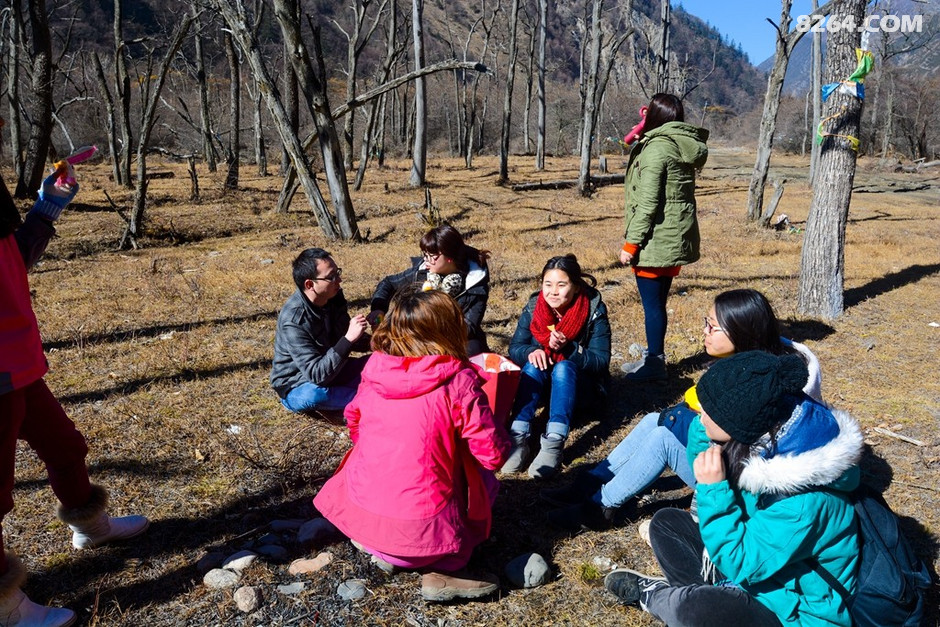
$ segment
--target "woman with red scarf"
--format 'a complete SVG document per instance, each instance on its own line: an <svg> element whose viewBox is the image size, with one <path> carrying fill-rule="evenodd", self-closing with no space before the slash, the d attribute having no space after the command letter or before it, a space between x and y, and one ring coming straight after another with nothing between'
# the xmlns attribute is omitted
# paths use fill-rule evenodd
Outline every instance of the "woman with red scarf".
<svg viewBox="0 0 940 627"><path fill-rule="evenodd" d="M523 367L513 411L514 419L510 427L513 445L509 458L500 471L504 473L520 472L529 460L530 425L540 403L547 396L548 421L545 434L540 437L540 451L528 467L528 474L535 479L554 475L559 468L563 449L576 403L590 395L606 396L611 347L611 333L606 309L599 292L586 282L585 277L596 283L593 277L583 274L576 257L569 254L551 258L542 270L540 291L533 294L523 311L508 349L512 360Z"/></svg>

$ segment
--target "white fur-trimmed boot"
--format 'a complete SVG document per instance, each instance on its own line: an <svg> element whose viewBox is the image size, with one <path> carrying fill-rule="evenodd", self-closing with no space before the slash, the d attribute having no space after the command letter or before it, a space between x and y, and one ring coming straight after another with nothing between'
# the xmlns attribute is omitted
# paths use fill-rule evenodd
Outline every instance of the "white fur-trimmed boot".
<svg viewBox="0 0 940 627"><path fill-rule="evenodd" d="M60 506L57 513L59 518L68 525L73 532L72 544L77 549L93 548L112 541L133 538L143 533L149 526L149 521L146 517L137 515L121 517L111 517L107 514L108 494L102 486L92 484L90 500L82 507L67 509Z"/></svg>
<svg viewBox="0 0 940 627"><path fill-rule="evenodd" d="M26 577L26 571L19 559L11 552L5 551L8 571L0 577L0 627L64 627L74 624L77 618L76 614L71 610L40 605L30 600L26 594L20 589Z"/></svg>

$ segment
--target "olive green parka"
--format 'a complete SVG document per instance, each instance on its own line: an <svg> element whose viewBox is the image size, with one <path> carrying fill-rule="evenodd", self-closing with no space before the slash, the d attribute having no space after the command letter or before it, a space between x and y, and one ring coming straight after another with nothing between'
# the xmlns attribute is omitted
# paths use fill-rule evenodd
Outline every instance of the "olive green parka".
<svg viewBox="0 0 940 627"><path fill-rule="evenodd" d="M696 171L704 166L708 153L706 142L709 131L683 122L669 122L645 134L631 152L625 177L625 241L639 248L632 262L637 267L672 267L685 265L699 260L700 241L694 193Z"/></svg>

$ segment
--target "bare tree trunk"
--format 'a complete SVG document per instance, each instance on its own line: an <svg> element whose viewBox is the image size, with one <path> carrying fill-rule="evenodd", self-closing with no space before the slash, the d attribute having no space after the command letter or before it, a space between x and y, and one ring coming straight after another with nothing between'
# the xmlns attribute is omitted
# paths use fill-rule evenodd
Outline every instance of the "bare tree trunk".
<svg viewBox="0 0 940 627"><path fill-rule="evenodd" d="M670 92L670 44L671 10L670 0L661 0L661 49L658 61L657 76L657 92Z"/></svg>
<svg viewBox="0 0 940 627"><path fill-rule="evenodd" d="M538 57L538 77L537 81L538 103L538 128L536 144L536 170L543 170L545 165L546 117L545 68L547 25L547 12L548 0L538 0L539 12Z"/></svg>
<svg viewBox="0 0 940 627"><path fill-rule="evenodd" d="M51 42L45 0L30 0L29 7L31 28L32 76L32 92L27 102L23 103L30 119L30 130L25 163L22 174L16 187L15 197L20 198L35 197L45 173L45 165L51 142L53 89L52 74L52 59Z"/></svg>
<svg viewBox="0 0 940 627"><path fill-rule="evenodd" d="M20 0L11 0L12 16L10 22L10 45L8 61L8 91L11 155L17 180L22 179L24 166L22 145L19 90L20 72L20 52L22 43L21 26L23 21Z"/></svg>
<svg viewBox="0 0 940 627"><path fill-rule="evenodd" d="M511 127L512 103L517 57L517 33L519 0L512 0L509 28L509 58L507 66L506 85L503 108L500 149L499 177L497 181L501 184L508 182L508 161Z"/></svg>
<svg viewBox="0 0 940 627"><path fill-rule="evenodd" d="M811 89L813 94L812 107L813 117L811 137L811 154L809 176L809 183L811 187L815 184L816 171L818 163L819 149L815 141L815 133L821 119L821 33L813 32L811 69L812 75ZM812 14L818 14L818 0L812 0Z"/></svg>
<svg viewBox="0 0 940 627"><path fill-rule="evenodd" d="M758 221L762 219L763 196L768 176L782 88L790 55L793 49L806 32L802 30L788 31L791 22L790 11L793 0L781 0L780 26L774 25L777 29L776 49L774 65L769 75L761 119L757 150L757 156L749 186L747 216L750 221ZM836 0L832 0L818 9L817 15L827 15Z"/></svg>
<svg viewBox="0 0 940 627"><path fill-rule="evenodd" d="M409 182L412 188L425 185L426 175L427 147L427 99L425 89L425 80L422 76L415 80L415 134L412 155L412 168ZM414 53L414 66L416 71L421 69L425 64L423 26L423 12L424 0L412 0L413 15L412 22Z"/></svg>
<svg viewBox="0 0 940 627"><path fill-rule="evenodd" d="M299 136L299 106L299 90L298 79L293 71L290 59L292 52L285 41L284 50L284 66L283 71L285 96L284 101L290 126L295 136ZM280 168L280 174L285 175L291 167L293 160L286 146L282 145L282 156ZM300 25L301 9L299 0L287 0L288 12Z"/></svg>
<svg viewBox="0 0 940 627"><path fill-rule="evenodd" d="M524 102L523 123L523 150L526 154L530 154L531 142L530 126L532 103L532 98L534 81L535 49L536 34L534 29L530 28L527 52L527 63L524 67L526 78L526 86Z"/></svg>
<svg viewBox="0 0 940 627"><path fill-rule="evenodd" d="M154 80L147 81L145 102L146 106L142 117L137 149L137 175L134 202L131 212L129 223L120 243L120 248L124 249L128 246L138 248L137 239L142 231L146 202L147 180L147 170L146 155L149 148L151 134L156 118L156 110L168 70L173 59L180 48L193 20L191 15L184 17L173 37ZM147 69L147 76L152 76L152 58Z"/></svg>
<svg viewBox="0 0 940 627"><path fill-rule="evenodd" d="M798 311L805 315L831 320L840 317L844 308L844 252L846 227L858 152L847 138L858 136L863 101L855 97L835 91L827 100L825 113L833 118L827 122L819 159L818 184L814 188L813 200L808 216L802 251L798 303ZM827 83L839 81L850 75L857 63L854 49L860 44L860 34L854 29L841 29L827 33ZM867 0L837 0L837 7L832 11L840 17L853 16L856 22L861 24Z"/></svg>
<svg viewBox="0 0 940 627"><path fill-rule="evenodd" d="M254 93L252 94L255 161L258 175L264 177L268 176L267 154L262 116L262 98L261 87L257 80L254 80ZM252 37L256 38L264 17L265 5L262 0L257 0L254 7L254 13L255 17L251 31Z"/></svg>
<svg viewBox="0 0 940 627"><path fill-rule="evenodd" d="M112 163L112 175L116 183L119 182L120 176L118 160L117 132L114 102L103 67L98 54L94 52L92 55L99 84L99 90L106 109L106 121L109 151L109 155Z"/></svg>
<svg viewBox="0 0 940 627"><path fill-rule="evenodd" d="M121 114L120 118L121 144L120 157L115 157L120 163L118 168L119 176L115 182L128 188L132 186L130 173L133 141L130 116L131 98L130 78L127 67L126 58L127 50L123 35L122 13L124 0L114 0L114 10L113 29L114 51L115 93L120 106Z"/></svg>
<svg viewBox="0 0 940 627"><path fill-rule="evenodd" d="M316 125L325 174L341 238L345 240L359 240L360 236L354 210L350 196L336 128L331 114L327 92L327 80L320 45L319 28L312 25L315 53L320 77L318 77L301 36L300 22L292 19L286 0L274 0L275 14L285 41L292 51L290 60L306 105Z"/></svg>
<svg viewBox="0 0 940 627"><path fill-rule="evenodd" d="M265 64L264 59L253 35L249 29L243 5L240 0L214 0L214 5L221 13L249 64L263 94L274 119L277 130L294 166L293 170L298 176L317 219L319 225L328 239L335 240L339 235L336 225L328 210L310 169L300 141L291 125L291 120ZM284 74L292 74L289 64ZM285 19L290 19L290 12Z"/></svg>
<svg viewBox="0 0 940 627"><path fill-rule="evenodd" d="M209 172L217 172L217 158L213 141L212 121L209 103L208 82L205 61L205 54L203 49L202 26L200 22L200 8L194 4L192 11L196 26L194 34L195 46L195 59L197 84L199 89L200 108L201 130L204 157Z"/></svg>
<svg viewBox="0 0 940 627"><path fill-rule="evenodd" d="M224 189L233 190L237 189L239 180L239 166L241 153L240 140L240 109L241 101L240 97L241 77L239 57L230 33L226 31L224 35L224 45L230 73L230 115L229 138L227 160L228 169L224 185Z"/></svg>

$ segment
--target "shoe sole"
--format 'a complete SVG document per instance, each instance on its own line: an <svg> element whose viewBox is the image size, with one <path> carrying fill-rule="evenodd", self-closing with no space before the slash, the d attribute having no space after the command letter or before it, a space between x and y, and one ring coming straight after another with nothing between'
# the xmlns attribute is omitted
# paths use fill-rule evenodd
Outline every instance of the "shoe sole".
<svg viewBox="0 0 940 627"><path fill-rule="evenodd" d="M642 572L627 568L617 568L606 575L604 579L605 588L606 590L607 581L610 576L616 573L631 573L641 578L649 580L656 580L667 581L665 577L659 576L653 576Z"/></svg>
<svg viewBox="0 0 940 627"><path fill-rule="evenodd" d="M492 594L498 590L499 586L496 584L491 584L483 588L468 590L453 588L445 588L433 591L422 589L420 594L425 601L436 602L445 602L457 599L474 599L484 597Z"/></svg>

